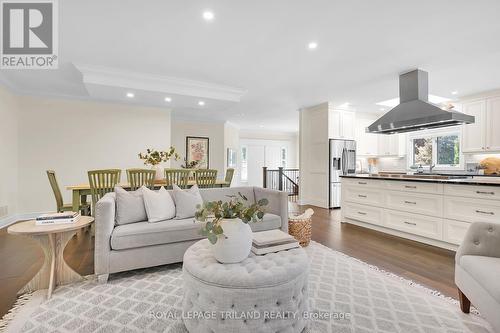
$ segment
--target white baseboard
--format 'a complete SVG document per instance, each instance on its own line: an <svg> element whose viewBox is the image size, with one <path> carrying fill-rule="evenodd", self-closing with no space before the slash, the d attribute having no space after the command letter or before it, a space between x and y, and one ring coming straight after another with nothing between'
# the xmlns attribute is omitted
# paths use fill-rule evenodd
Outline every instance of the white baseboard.
<svg viewBox="0 0 500 333"><path fill-rule="evenodd" d="M47 212L38 212L34 213L24 213L12 215L4 218L0 219L0 229L4 228L19 221L33 219L42 214L49 213Z"/></svg>
<svg viewBox="0 0 500 333"><path fill-rule="evenodd" d="M299 199L299 204L302 205L309 205L327 209L329 208L322 200L306 199Z"/></svg>

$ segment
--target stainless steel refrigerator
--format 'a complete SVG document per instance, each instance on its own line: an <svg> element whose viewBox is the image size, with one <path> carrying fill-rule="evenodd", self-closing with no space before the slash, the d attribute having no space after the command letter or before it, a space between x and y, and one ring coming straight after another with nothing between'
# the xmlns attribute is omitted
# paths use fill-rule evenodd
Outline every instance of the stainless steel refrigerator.
<svg viewBox="0 0 500 333"><path fill-rule="evenodd" d="M341 180L340 176L343 175L354 174L356 170L356 142L353 140L345 140L331 139L330 142L329 157L330 167L329 178L330 182L329 193L329 204L330 208L339 208L341 200Z"/></svg>

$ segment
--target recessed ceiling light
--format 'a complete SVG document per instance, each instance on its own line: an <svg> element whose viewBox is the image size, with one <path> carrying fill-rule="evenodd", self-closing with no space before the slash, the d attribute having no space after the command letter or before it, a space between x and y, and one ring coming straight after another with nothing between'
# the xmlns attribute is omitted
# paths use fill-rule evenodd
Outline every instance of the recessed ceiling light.
<svg viewBox="0 0 500 333"><path fill-rule="evenodd" d="M125 95L129 98L134 98L135 96L135 94L131 92L129 92Z"/></svg>
<svg viewBox="0 0 500 333"><path fill-rule="evenodd" d="M205 104L205 102L203 101L199 101L198 104L200 106L204 106Z"/></svg>
<svg viewBox="0 0 500 333"><path fill-rule="evenodd" d="M458 91L452 91L451 94L453 95L457 95L458 93Z"/></svg>
<svg viewBox="0 0 500 333"><path fill-rule="evenodd" d="M318 47L318 43L314 41L310 42L308 45L308 49L313 50L317 48Z"/></svg>
<svg viewBox="0 0 500 333"><path fill-rule="evenodd" d="M165 102L171 102L172 100L172 98L170 97L166 97L164 98Z"/></svg>
<svg viewBox="0 0 500 333"><path fill-rule="evenodd" d="M213 12L209 10L203 12L203 18L207 21L212 21L214 18L215 17Z"/></svg>

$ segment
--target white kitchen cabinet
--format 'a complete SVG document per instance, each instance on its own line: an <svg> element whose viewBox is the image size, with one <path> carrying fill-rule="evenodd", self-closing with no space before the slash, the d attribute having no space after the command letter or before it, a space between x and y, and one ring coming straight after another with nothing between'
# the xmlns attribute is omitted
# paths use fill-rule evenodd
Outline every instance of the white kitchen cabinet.
<svg viewBox="0 0 500 333"><path fill-rule="evenodd" d="M491 98L487 100L487 104L486 111L487 109L486 118L487 123L486 130L486 151L500 151L500 128L499 130L500 122L500 96L495 98Z"/></svg>
<svg viewBox="0 0 500 333"><path fill-rule="evenodd" d="M485 150L486 146L486 136L484 132L486 125L486 105L487 105L485 100L481 100L477 101L469 102L463 104L463 112L467 114L475 117L475 123L463 125L463 133L462 152L480 152Z"/></svg>
<svg viewBox="0 0 500 333"><path fill-rule="evenodd" d="M500 123L500 97L489 98L463 103L463 109L464 113L475 116L475 123L473 124L463 125L463 138L462 149L464 153L485 152L500 152L500 132L497 127Z"/></svg>
<svg viewBox="0 0 500 333"><path fill-rule="evenodd" d="M378 143L378 156L400 156L399 136L398 134L384 135L386 134L379 134Z"/></svg>
<svg viewBox="0 0 500 333"><path fill-rule="evenodd" d="M437 182L379 179L356 177L358 178L342 178L342 190L341 205L342 222L353 223L395 235L450 249L456 249L456 245L460 244L470 224L476 221L499 223L500 209L500 187L494 186L467 184L445 184Z"/></svg>
<svg viewBox="0 0 500 333"><path fill-rule="evenodd" d="M334 109L329 112L329 137L335 139L348 139L355 140L355 113L351 111L339 110Z"/></svg>
<svg viewBox="0 0 500 333"><path fill-rule="evenodd" d="M380 134L366 133L366 128L374 122L378 118L358 118L357 116L355 124L355 138L357 145L357 155L369 157L378 155L378 141Z"/></svg>

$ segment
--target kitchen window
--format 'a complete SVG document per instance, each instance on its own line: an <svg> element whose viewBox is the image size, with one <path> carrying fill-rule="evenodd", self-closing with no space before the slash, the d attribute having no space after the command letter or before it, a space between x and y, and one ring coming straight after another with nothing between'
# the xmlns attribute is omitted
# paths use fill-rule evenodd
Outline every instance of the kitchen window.
<svg viewBox="0 0 500 333"><path fill-rule="evenodd" d="M408 163L410 168L416 168L420 165L425 168L433 166L438 170L450 170L463 169L463 158L460 148L461 144L460 139L462 134L458 128L452 131L448 130L446 131L440 130L434 131L416 132L409 135L409 150Z"/></svg>

